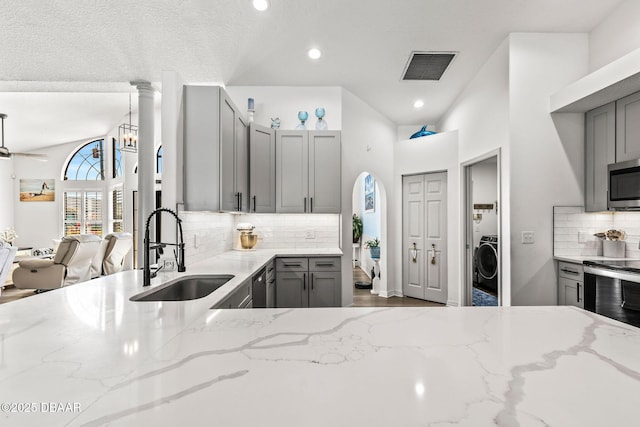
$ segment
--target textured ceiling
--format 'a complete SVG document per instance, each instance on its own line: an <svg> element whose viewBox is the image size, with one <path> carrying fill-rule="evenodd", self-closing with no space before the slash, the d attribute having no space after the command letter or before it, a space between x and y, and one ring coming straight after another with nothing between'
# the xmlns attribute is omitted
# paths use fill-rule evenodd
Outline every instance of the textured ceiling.
<svg viewBox="0 0 640 427"><path fill-rule="evenodd" d="M204 0L160 1L154 0L70 1L16 0L3 2L0 12L0 89L9 90L15 82L57 82L50 85L39 83L41 90L50 90L80 81L90 91L103 91L117 83L141 79L159 82L162 70L175 70L188 82L223 82L228 85L344 86L397 124L436 123L475 73L510 32L588 32L613 10L622 0L347 0L271 0L272 8L262 13L253 9L250 0ZM458 55L440 82L401 82L402 73L411 51L458 51ZM306 57L306 50L318 46L325 55L315 62ZM413 109L413 100L423 98L426 106L419 110Z"/></svg>

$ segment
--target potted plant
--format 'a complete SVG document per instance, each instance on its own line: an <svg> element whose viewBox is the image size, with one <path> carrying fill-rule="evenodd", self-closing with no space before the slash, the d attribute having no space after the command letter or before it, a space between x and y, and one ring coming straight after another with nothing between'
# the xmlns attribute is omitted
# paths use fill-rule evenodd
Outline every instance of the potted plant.
<svg viewBox="0 0 640 427"><path fill-rule="evenodd" d="M357 216L359 215L353 214L352 220L353 230L353 243L357 243L359 242L362 235L363 229L363 224L361 218Z"/></svg>
<svg viewBox="0 0 640 427"><path fill-rule="evenodd" d="M376 239L365 241L365 246L370 249L371 258L374 259L379 259L380 257L380 242L378 238L374 238Z"/></svg>

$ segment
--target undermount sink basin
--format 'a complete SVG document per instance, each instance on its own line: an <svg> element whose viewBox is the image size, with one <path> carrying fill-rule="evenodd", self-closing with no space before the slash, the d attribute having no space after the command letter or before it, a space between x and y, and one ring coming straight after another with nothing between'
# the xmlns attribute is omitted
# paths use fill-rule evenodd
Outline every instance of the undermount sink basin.
<svg viewBox="0 0 640 427"><path fill-rule="evenodd" d="M233 275L199 275L195 276L185 276L131 297L129 301L182 301L198 299L206 296L222 286L234 277Z"/></svg>

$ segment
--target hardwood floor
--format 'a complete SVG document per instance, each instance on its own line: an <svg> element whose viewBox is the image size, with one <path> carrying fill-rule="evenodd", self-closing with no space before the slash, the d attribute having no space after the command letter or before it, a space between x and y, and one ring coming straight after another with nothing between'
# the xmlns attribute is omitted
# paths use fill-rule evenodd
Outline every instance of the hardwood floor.
<svg viewBox="0 0 640 427"><path fill-rule="evenodd" d="M355 288L355 282L370 282L369 277L358 267L353 269L354 290L353 297L353 307L442 307L446 306L443 304L407 297L396 297L384 298L370 293L370 289L359 289Z"/></svg>

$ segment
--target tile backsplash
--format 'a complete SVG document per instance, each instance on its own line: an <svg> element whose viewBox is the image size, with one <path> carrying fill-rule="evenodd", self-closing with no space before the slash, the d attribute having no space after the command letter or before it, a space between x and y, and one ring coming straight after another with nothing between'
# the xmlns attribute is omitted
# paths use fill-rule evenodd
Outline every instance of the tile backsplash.
<svg viewBox="0 0 640 427"><path fill-rule="evenodd" d="M183 232L186 245L185 250L186 255L185 264L189 265L206 259L237 247L238 233L235 228L238 223L247 222L255 226L255 233L259 236L256 248L274 249L283 248L309 248L313 247L330 248L340 247L340 214L237 214L206 212L188 212L184 211L179 213L183 221Z"/></svg>
<svg viewBox="0 0 640 427"><path fill-rule="evenodd" d="M640 212L611 212L585 213L584 207L568 206L554 206L553 210L554 238L554 255L563 256L589 256L602 255L602 248L601 241L592 234L612 229L616 229L624 231L626 235L626 258L640 258L640 251L638 247L640 240ZM585 239L579 239L582 232Z"/></svg>

